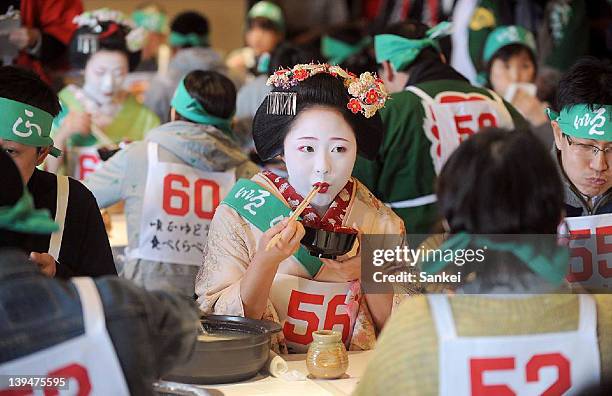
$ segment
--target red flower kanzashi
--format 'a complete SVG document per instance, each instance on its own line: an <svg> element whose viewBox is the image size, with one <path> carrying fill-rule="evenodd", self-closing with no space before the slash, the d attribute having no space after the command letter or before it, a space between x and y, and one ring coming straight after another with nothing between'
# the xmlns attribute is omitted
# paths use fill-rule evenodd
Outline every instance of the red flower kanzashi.
<svg viewBox="0 0 612 396"><path fill-rule="evenodd" d="M358 99L352 98L347 105L347 108L350 110L355 114L361 111L362 107Z"/></svg>
<svg viewBox="0 0 612 396"><path fill-rule="evenodd" d="M293 72L293 79L300 81L302 81L309 77L309 74L307 70L303 69L298 69Z"/></svg>
<svg viewBox="0 0 612 396"><path fill-rule="evenodd" d="M376 102L377 101L379 97L378 93L374 89L370 89L367 93L365 98L365 102L368 104L372 104Z"/></svg>

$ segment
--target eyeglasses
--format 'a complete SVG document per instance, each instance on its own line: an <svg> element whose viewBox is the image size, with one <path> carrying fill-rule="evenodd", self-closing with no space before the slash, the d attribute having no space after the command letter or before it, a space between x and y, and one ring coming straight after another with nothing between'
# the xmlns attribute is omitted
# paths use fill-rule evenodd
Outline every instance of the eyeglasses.
<svg viewBox="0 0 612 396"><path fill-rule="evenodd" d="M593 145L580 143L575 142L569 135L564 134L565 137L568 143L572 148L573 152L578 156L582 158L590 160L595 159L600 152L602 152L607 162L612 162L612 146L605 147L603 149Z"/></svg>

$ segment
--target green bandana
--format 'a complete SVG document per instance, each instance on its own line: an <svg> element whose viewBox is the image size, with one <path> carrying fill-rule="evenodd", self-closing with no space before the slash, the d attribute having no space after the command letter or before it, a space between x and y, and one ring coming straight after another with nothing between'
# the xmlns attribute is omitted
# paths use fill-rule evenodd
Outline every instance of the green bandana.
<svg viewBox="0 0 612 396"><path fill-rule="evenodd" d="M485 45L483 55L483 59L485 63L490 61L498 50L506 46L514 44L520 44L529 48L535 56L536 52L536 44L535 39L532 33L526 29L520 26L501 26L492 31L488 36Z"/></svg>
<svg viewBox="0 0 612 396"><path fill-rule="evenodd" d="M166 25L167 19L166 15L153 9L149 10L145 9L133 12L132 17L133 20L136 25L145 29L149 31L161 33L166 29Z"/></svg>
<svg viewBox="0 0 612 396"><path fill-rule="evenodd" d="M41 234L49 234L59 229L59 226L52 220L48 209L35 209L32 197L25 188L22 197L11 207L0 207L0 229L8 230L17 232Z"/></svg>
<svg viewBox="0 0 612 396"><path fill-rule="evenodd" d="M38 108L19 102L5 98L0 97L0 112L3 116L0 122L0 138L35 147L48 147L53 145L53 140L49 137L54 117L50 114ZM52 146L50 154L55 157L59 157L62 151Z"/></svg>
<svg viewBox="0 0 612 396"><path fill-rule="evenodd" d="M173 31L169 34L169 42L170 46L175 47L183 47L187 45L194 47L205 46L209 45L208 39L208 35L199 35L195 33L183 34Z"/></svg>
<svg viewBox="0 0 612 396"><path fill-rule="evenodd" d="M604 105L594 104L590 106L586 104L577 104L573 106L563 108L559 114L549 108L545 109L550 120L558 122L559 126L563 133L578 138L608 141L612 141L612 105Z"/></svg>
<svg viewBox="0 0 612 396"><path fill-rule="evenodd" d="M284 20L281 8L277 5L273 3L266 1L260 1L253 6L249 11L247 15L247 19L253 19L259 17L268 19L278 26L281 31L284 30Z"/></svg>
<svg viewBox="0 0 612 396"><path fill-rule="evenodd" d="M414 61L423 49L427 47L432 47L440 51L439 45L435 39L447 36L451 33L452 24L448 22L442 22L426 32L425 38L421 39L410 39L396 35L388 34L376 35L374 39L374 44L377 64L388 60L397 72L403 70Z"/></svg>
<svg viewBox="0 0 612 396"><path fill-rule="evenodd" d="M231 130L231 119L229 118L225 119L208 114L202 106L197 100L190 96L184 85L184 80L181 80L174 94L171 104L180 115L196 123L215 126L233 138L233 134Z"/></svg>
<svg viewBox="0 0 612 396"><path fill-rule="evenodd" d="M568 271L569 255L568 249L560 246L544 246L540 249L533 245L528 243L514 242L494 242L487 238L468 234L464 232L456 234L443 243L438 250L463 250L469 247L482 248L486 246L487 250L512 253L535 273L539 275L551 284L558 285L562 283ZM451 263L444 260L430 263L426 261L423 265L423 270L429 273L437 273Z"/></svg>
<svg viewBox="0 0 612 396"><path fill-rule="evenodd" d="M363 50L365 48L370 44L372 40L369 36L365 37L357 43L352 45L340 40L338 40L326 35L322 37L321 46L321 53L328 59L328 63L332 65L339 65L347 59Z"/></svg>
<svg viewBox="0 0 612 396"><path fill-rule="evenodd" d="M258 60L257 67L257 72L261 74L269 74L270 72L269 67L270 69L270 62L271 58L270 54L266 52L261 55Z"/></svg>

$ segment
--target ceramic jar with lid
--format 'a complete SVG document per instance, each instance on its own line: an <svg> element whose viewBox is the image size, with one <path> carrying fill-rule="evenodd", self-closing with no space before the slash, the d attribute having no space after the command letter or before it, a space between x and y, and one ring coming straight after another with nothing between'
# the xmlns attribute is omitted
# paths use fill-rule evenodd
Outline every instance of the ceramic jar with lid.
<svg viewBox="0 0 612 396"><path fill-rule="evenodd" d="M313 377L318 378L330 379L339 378L345 373L348 367L348 355L345 347L341 339L341 333L329 330L320 330L312 333L313 340L309 347L306 360L307 367L309 372Z"/></svg>

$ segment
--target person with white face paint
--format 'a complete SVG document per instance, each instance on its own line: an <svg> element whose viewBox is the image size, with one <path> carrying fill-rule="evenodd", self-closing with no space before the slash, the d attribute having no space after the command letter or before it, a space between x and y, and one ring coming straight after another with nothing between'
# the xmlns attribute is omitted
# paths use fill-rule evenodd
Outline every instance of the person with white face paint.
<svg viewBox="0 0 612 396"><path fill-rule="evenodd" d="M151 111L137 102L135 98L122 89L124 81L129 71L135 69L139 60L139 29L132 30L128 22L120 13L106 9L85 13L75 18L75 23L80 26L71 43L70 50L71 63L77 68L84 68L84 83L82 87L70 84L58 93L64 109L55 121L53 134L58 146L67 152L66 173L80 180L100 166L101 160L98 149L102 147L115 147L116 143L141 140L147 131L159 125L159 118ZM50 160L47 167L52 171L56 171L61 162Z"/></svg>
<svg viewBox="0 0 612 396"><path fill-rule="evenodd" d="M384 105L387 94L381 81L369 73L363 73L359 78L337 66L322 64L299 64L292 68L276 71L267 82L274 87L260 106L254 118L253 136L258 154L264 161L279 157L285 161L289 177L284 178L268 170L259 173L249 180L240 179L218 207L211 224L203 263L196 279L196 292L200 307L204 312L273 320L283 324L283 333L274 340L274 348L282 352L304 353L312 341L312 331L326 329L341 330L344 343L350 349L371 349L392 308L392 294L361 294L361 255L357 242L345 256L330 258L310 256L300 243L307 227L341 232L349 228L356 229L363 234L384 234L401 239L404 234L403 221L371 194L351 173L358 153L370 158L377 153L382 137L382 124L377 112ZM302 221L290 221L286 218L317 185L320 189L301 214ZM276 245L266 249L269 242L279 232L282 238ZM306 323L298 319L301 311L310 318ZM302 304L309 301L321 301L309 308Z"/></svg>

